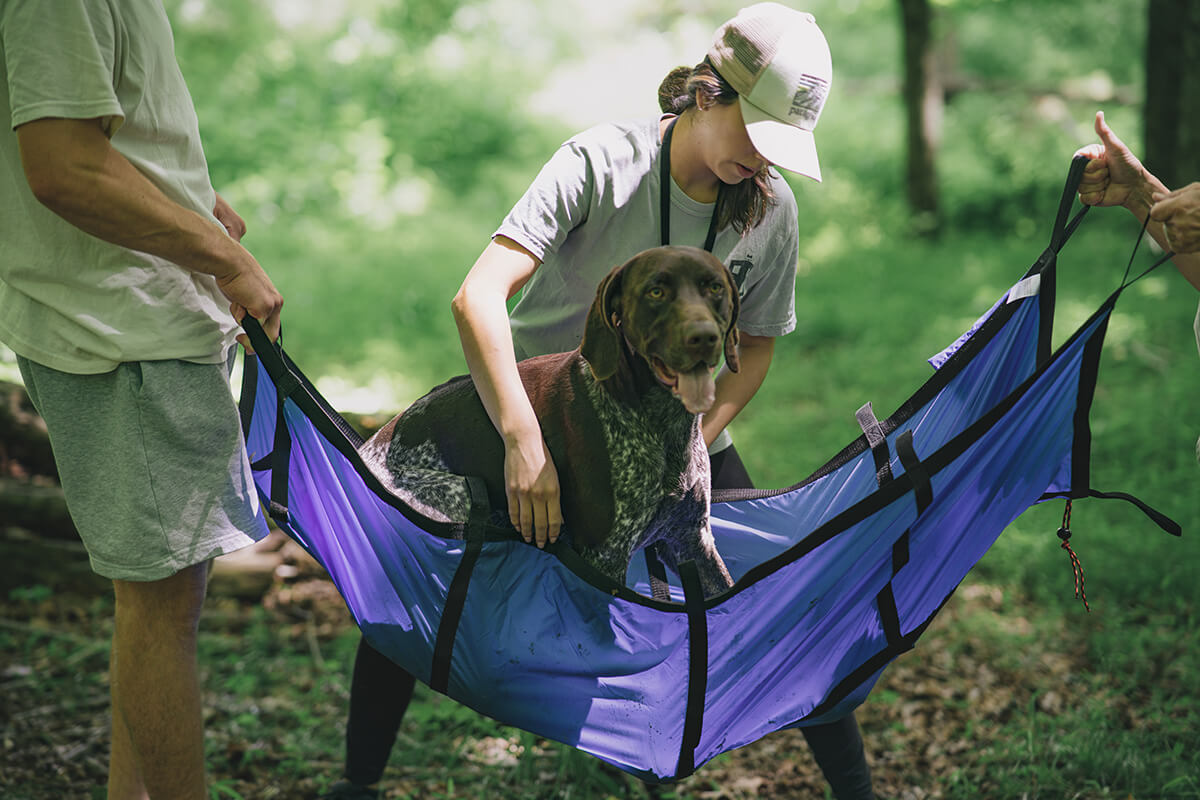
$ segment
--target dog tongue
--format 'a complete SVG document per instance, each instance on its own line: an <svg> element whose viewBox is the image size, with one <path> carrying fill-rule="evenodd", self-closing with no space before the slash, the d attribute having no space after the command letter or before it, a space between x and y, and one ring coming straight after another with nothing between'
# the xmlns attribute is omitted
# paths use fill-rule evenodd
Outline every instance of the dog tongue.
<svg viewBox="0 0 1200 800"><path fill-rule="evenodd" d="M690 372L678 374L675 392L689 412L696 414L707 412L712 406L715 401L715 383L712 376L712 372L706 367L702 366Z"/></svg>

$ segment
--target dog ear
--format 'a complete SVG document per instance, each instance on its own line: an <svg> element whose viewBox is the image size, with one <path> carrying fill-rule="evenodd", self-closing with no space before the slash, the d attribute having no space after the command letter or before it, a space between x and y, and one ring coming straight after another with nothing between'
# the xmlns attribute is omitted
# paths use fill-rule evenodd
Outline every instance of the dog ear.
<svg viewBox="0 0 1200 800"><path fill-rule="evenodd" d="M740 299L739 288L730 271L725 267L724 276L731 305L730 315L724 343L724 355L726 365L731 372L738 373L740 366L740 361L738 352L739 334L737 323L740 311Z"/></svg>
<svg viewBox="0 0 1200 800"><path fill-rule="evenodd" d="M620 360L621 344L621 334L618 328L619 321L618 298L621 290L623 265L615 268L603 279L598 288L596 296L587 316L585 328L580 347L581 354L588 363L596 379L601 381L609 378L617 371Z"/></svg>

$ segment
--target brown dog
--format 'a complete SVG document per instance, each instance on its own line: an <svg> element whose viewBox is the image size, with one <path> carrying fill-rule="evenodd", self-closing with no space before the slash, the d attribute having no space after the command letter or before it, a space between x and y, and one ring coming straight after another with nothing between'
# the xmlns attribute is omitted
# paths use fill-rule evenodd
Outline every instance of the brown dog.
<svg viewBox="0 0 1200 800"><path fill-rule="evenodd" d="M737 371L737 287L725 266L707 251L686 247L664 247L645 250L611 272L598 287L579 350L527 359L517 365L559 475L564 533L585 559L621 584L634 552L656 542L670 567L695 559L706 595L722 591L733 583L714 545L709 522L710 469L697 415L709 409L714 401L713 371L723 355L730 370ZM503 444L467 375L440 385L386 425L359 449L366 462L389 489L432 518L462 522L469 514L469 498L462 475L482 476L493 510L506 509Z"/></svg>

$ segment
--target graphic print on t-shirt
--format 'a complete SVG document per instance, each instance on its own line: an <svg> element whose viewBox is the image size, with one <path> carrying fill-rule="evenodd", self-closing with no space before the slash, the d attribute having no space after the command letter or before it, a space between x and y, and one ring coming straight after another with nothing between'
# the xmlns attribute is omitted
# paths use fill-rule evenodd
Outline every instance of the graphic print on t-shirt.
<svg viewBox="0 0 1200 800"><path fill-rule="evenodd" d="M746 277L754 266L754 262L748 257L741 259L730 260L729 269L734 278L739 290L739 297L744 297L745 291L744 285Z"/></svg>

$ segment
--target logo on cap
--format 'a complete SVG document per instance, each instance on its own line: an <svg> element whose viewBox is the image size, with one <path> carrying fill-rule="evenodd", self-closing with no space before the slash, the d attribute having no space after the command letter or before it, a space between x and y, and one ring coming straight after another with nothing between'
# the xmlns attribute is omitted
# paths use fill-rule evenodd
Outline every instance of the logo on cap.
<svg viewBox="0 0 1200 800"><path fill-rule="evenodd" d="M810 129L815 126L829 90L829 82L819 77L804 73L800 78L800 84L793 97L789 113L789 117L799 117L799 124Z"/></svg>

